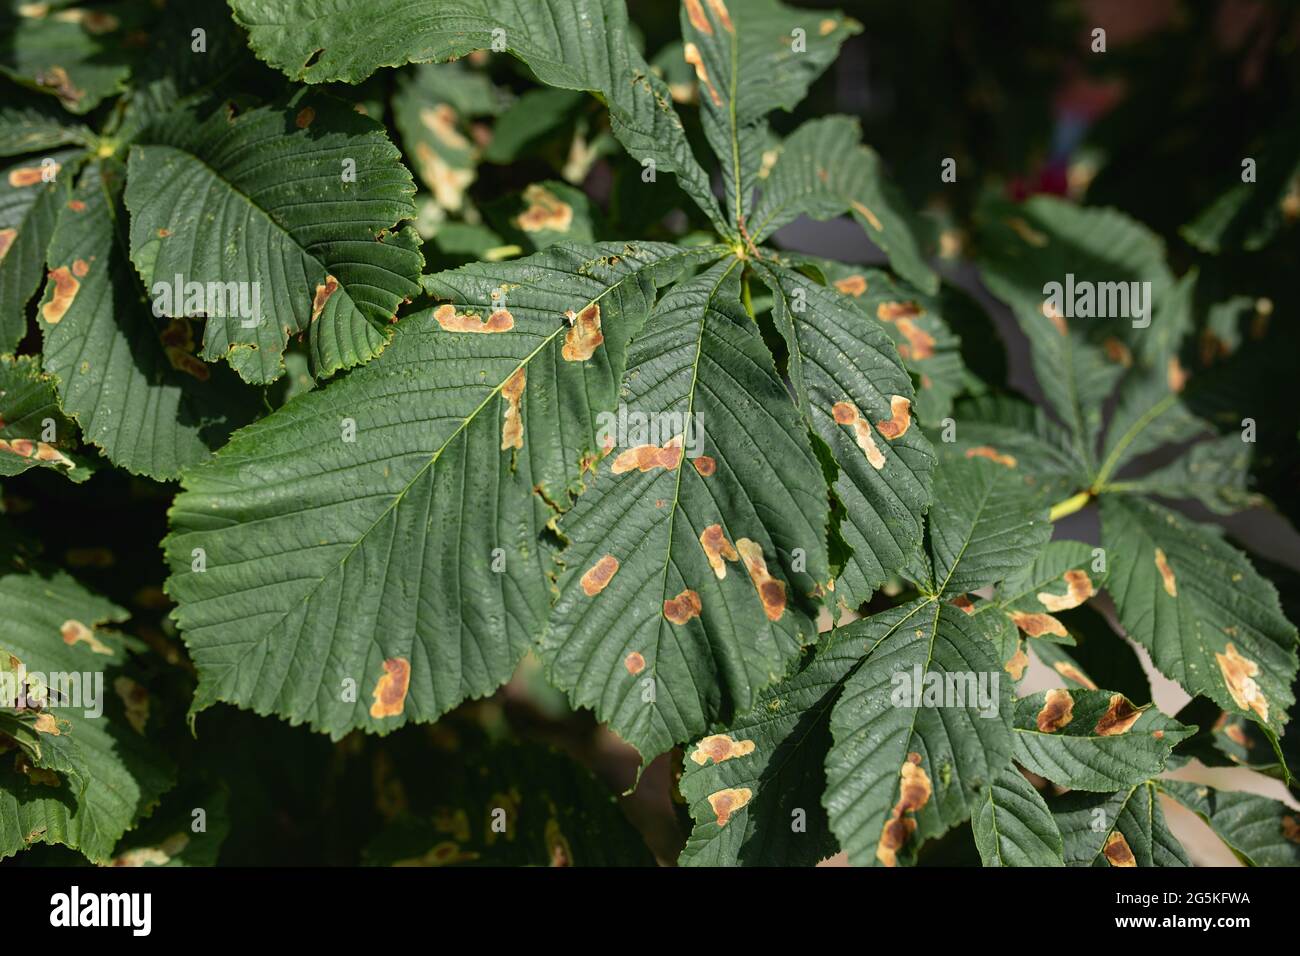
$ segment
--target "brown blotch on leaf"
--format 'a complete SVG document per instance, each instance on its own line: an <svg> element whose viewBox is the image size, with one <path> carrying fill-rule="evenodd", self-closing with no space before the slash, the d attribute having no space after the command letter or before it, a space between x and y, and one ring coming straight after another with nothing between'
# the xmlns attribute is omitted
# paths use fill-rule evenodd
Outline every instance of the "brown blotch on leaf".
<svg viewBox="0 0 1300 956"><path fill-rule="evenodd" d="M566 333L561 355L567 362L588 361L604 340L601 330L601 311L598 304L592 303L586 307L573 318L572 325Z"/></svg>
<svg viewBox="0 0 1300 956"><path fill-rule="evenodd" d="M713 35L712 25L706 17L700 0L683 0L687 12L689 21L696 30L705 35Z"/></svg>
<svg viewBox="0 0 1300 956"><path fill-rule="evenodd" d="M687 42L684 46L684 57L686 62L693 67L698 80L708 91L714 106L721 106L722 101L708 73L699 50L693 42Z"/></svg>
<svg viewBox="0 0 1300 956"><path fill-rule="evenodd" d="M612 473L621 474L634 470L638 470L643 473L659 468L673 471L679 466L682 456L682 439L674 436L663 447L647 444L634 447L621 452L610 465Z"/></svg>
<svg viewBox="0 0 1300 956"><path fill-rule="evenodd" d="M910 400L902 396L895 395L890 398L891 410L891 418L877 423L876 428L883 437L888 440L894 440L905 434L910 425Z"/></svg>
<svg viewBox="0 0 1300 956"><path fill-rule="evenodd" d="M1253 747L1253 743L1247 736L1243 727L1238 724L1234 724L1223 727L1223 734L1239 746L1249 749ZM1227 717L1226 713L1222 716Z"/></svg>
<svg viewBox="0 0 1300 956"><path fill-rule="evenodd" d="M143 734L150 713L150 701L148 691L137 682L123 674L114 678L114 690L124 706L127 721L137 733Z"/></svg>
<svg viewBox="0 0 1300 956"><path fill-rule="evenodd" d="M901 850L916 828L916 819L906 814L914 814L924 807L932 795L932 783L921 765L921 755L912 751L900 770L900 785L899 798L885 824L877 847L876 858L887 867L897 866L897 852Z"/></svg>
<svg viewBox="0 0 1300 956"><path fill-rule="evenodd" d="M712 476L716 472L717 464L715 459L709 456L702 455L692 459L692 463L697 473L704 477Z"/></svg>
<svg viewBox="0 0 1300 956"><path fill-rule="evenodd" d="M440 103L431 108L427 107L420 110L420 121L438 140L448 147L457 150L468 150L472 146L458 128L458 116L456 111L449 103Z"/></svg>
<svg viewBox="0 0 1300 956"><path fill-rule="evenodd" d="M1016 651L1010 659L1004 664L1004 668L1013 679L1013 680L1018 681L1022 678L1023 674L1029 663L1029 659L1022 646L1017 646Z"/></svg>
<svg viewBox="0 0 1300 956"><path fill-rule="evenodd" d="M159 238L166 238L172 235L172 231L164 227L158 229L157 234Z"/></svg>
<svg viewBox="0 0 1300 956"><path fill-rule="evenodd" d="M54 736L61 736L61 731L57 720L52 713L40 713L36 718L33 726L38 733L42 733Z"/></svg>
<svg viewBox="0 0 1300 956"><path fill-rule="evenodd" d="M1284 838L1290 843L1300 844L1300 821L1295 816L1287 815L1281 819L1281 832Z"/></svg>
<svg viewBox="0 0 1300 956"><path fill-rule="evenodd" d="M53 286L53 296L42 308L42 315L47 323L53 325L61 321L76 296L80 284L68 267L62 266L49 271L49 278Z"/></svg>
<svg viewBox="0 0 1300 956"><path fill-rule="evenodd" d="M316 115L314 108L307 106L300 110L295 119L295 124L298 129L304 129L310 126Z"/></svg>
<svg viewBox="0 0 1300 956"><path fill-rule="evenodd" d="M782 617L786 606L786 592L784 583L772 577L768 570L761 546L748 538L741 538L736 541L736 547L762 602L765 613L769 620L776 621Z"/></svg>
<svg viewBox="0 0 1300 956"><path fill-rule="evenodd" d="M703 766L711 759L715 765L727 760L748 755L755 751L755 743L751 740L736 741L727 734L717 734L704 737L699 742L689 758L698 765Z"/></svg>
<svg viewBox="0 0 1300 956"><path fill-rule="evenodd" d="M748 788L728 788L716 792L708 796L708 801L715 815L718 826L725 826L730 819L732 815L748 804L752 797L752 791Z"/></svg>
<svg viewBox="0 0 1300 956"><path fill-rule="evenodd" d="M18 188L28 187L39 184L43 181L43 169L39 166L34 167L21 167L10 170L8 174L8 182L11 187ZM56 176L61 168L56 162L52 167L53 172Z"/></svg>
<svg viewBox="0 0 1300 956"><path fill-rule="evenodd" d="M1063 577L1067 585L1067 594L1057 595L1045 591L1037 593L1037 600L1050 612L1057 612L1077 608L1095 593L1091 580L1087 573L1079 569L1072 569L1065 572Z"/></svg>
<svg viewBox="0 0 1300 956"><path fill-rule="evenodd" d="M687 588L675 597L663 602L663 613L665 618L675 625L683 625L693 618L699 617L702 610L702 603L698 593Z"/></svg>
<svg viewBox="0 0 1300 956"><path fill-rule="evenodd" d="M1059 661L1054 663L1053 667L1060 675L1090 690L1098 690L1097 685L1075 666L1069 662Z"/></svg>
<svg viewBox="0 0 1300 956"><path fill-rule="evenodd" d="M727 9L723 0L706 0L710 9L718 19L723 28L728 32L734 32L734 28Z"/></svg>
<svg viewBox="0 0 1300 956"><path fill-rule="evenodd" d="M1177 594L1176 578L1168 562L1165 552L1161 548L1156 548L1154 558L1155 563L1161 577L1164 589L1168 596L1176 598Z"/></svg>
<svg viewBox="0 0 1300 956"><path fill-rule="evenodd" d="M594 596L603 591L620 567L618 559L607 553L599 559L594 565L583 574L580 580L582 589L587 596Z"/></svg>
<svg viewBox="0 0 1300 956"><path fill-rule="evenodd" d="M1233 643L1229 642L1222 653L1216 652L1215 657L1228 690L1237 706L1243 710L1252 710L1264 720L1268 719L1269 705L1265 696L1255 679L1261 673L1257 663L1241 655Z"/></svg>
<svg viewBox="0 0 1300 956"><path fill-rule="evenodd" d="M81 622L76 620L67 620L61 626L60 631L63 641L66 645L73 646L79 643L85 643L93 653L105 655L112 655L112 650L97 638L92 629Z"/></svg>
<svg viewBox="0 0 1300 956"><path fill-rule="evenodd" d="M315 290L310 317L310 321L315 322L322 313L329 299L339 289L339 281L331 275L327 275L324 282L318 285Z"/></svg>
<svg viewBox="0 0 1300 956"><path fill-rule="evenodd" d="M832 411L833 418L839 424L853 428L856 442L873 468L879 471L884 467L886 461L883 453L876 444L870 426L866 420L862 418L856 406L852 402L842 401L834 404Z"/></svg>
<svg viewBox="0 0 1300 956"><path fill-rule="evenodd" d="M1036 725L1038 730L1043 733L1053 733L1065 727L1072 721L1073 713L1073 699L1068 690L1058 688L1047 691L1043 705L1036 717Z"/></svg>
<svg viewBox="0 0 1300 956"><path fill-rule="evenodd" d="M453 304L443 304L434 311L434 318L445 331L479 333L503 333L513 328L514 324L513 316L508 310L498 309L492 312L485 322L478 313L458 313Z"/></svg>
<svg viewBox="0 0 1300 956"><path fill-rule="evenodd" d="M726 560L735 561L739 560L739 553L726 537L720 524L714 524L705 528L699 539L708 561L716 577L720 580L726 577Z"/></svg>
<svg viewBox="0 0 1300 956"><path fill-rule="evenodd" d="M1061 637L1066 637L1068 633L1065 627L1059 620L1048 614L1043 613L1013 612L1009 615L1014 624L1029 637L1040 637L1044 634L1050 634Z"/></svg>
<svg viewBox="0 0 1300 956"><path fill-rule="evenodd" d="M73 84L67 71L63 67L55 65L36 73L34 77L37 84L53 91L58 98L65 103L74 105L85 96L84 90L79 89Z"/></svg>
<svg viewBox="0 0 1300 956"><path fill-rule="evenodd" d="M76 199L72 199L67 204L67 208L72 211L80 213L86 210L86 205L83 201Z"/></svg>
<svg viewBox="0 0 1300 956"><path fill-rule="evenodd" d="M1019 217L1010 217L1003 221L1010 228L1025 242L1040 249L1048 244L1048 237L1043 233L1035 229L1025 220Z"/></svg>
<svg viewBox="0 0 1300 956"><path fill-rule="evenodd" d="M836 281L833 286L842 293L857 298L868 292L868 284L866 278L860 274L853 274Z"/></svg>
<svg viewBox="0 0 1300 956"><path fill-rule="evenodd" d="M89 270L89 264L83 259L76 259L72 266L72 271L75 277L83 279Z"/></svg>
<svg viewBox="0 0 1300 956"><path fill-rule="evenodd" d="M543 231L568 232L571 227L573 218L573 210L570 204L564 202L552 192L539 184L532 184L525 189L522 197L527 207L515 219L517 227L528 234Z"/></svg>
<svg viewBox="0 0 1300 956"><path fill-rule="evenodd" d="M1105 339L1102 344L1103 350L1107 358L1112 362L1120 365L1126 369L1132 366L1132 353L1128 346L1116 337L1112 336Z"/></svg>
<svg viewBox="0 0 1300 956"><path fill-rule="evenodd" d="M1174 356L1169 359L1167 370L1167 382L1171 392L1180 393L1185 388L1189 375L1181 365L1178 358Z"/></svg>
<svg viewBox="0 0 1300 956"><path fill-rule="evenodd" d="M506 403L502 428L501 450L514 449L523 449L523 426L521 410L521 401L526 383L525 367L521 366L506 380L502 388L502 396Z"/></svg>
<svg viewBox="0 0 1300 956"><path fill-rule="evenodd" d="M1136 860L1129 845L1122 834L1117 831L1113 831L1106 840L1103 852L1111 866L1120 867L1137 867Z"/></svg>
<svg viewBox="0 0 1300 956"><path fill-rule="evenodd" d="M373 701L369 713L372 718L381 719L399 715L403 712L410 681L410 663L406 658L387 658L383 663L384 673L380 675L373 691Z"/></svg>
<svg viewBox="0 0 1300 956"><path fill-rule="evenodd" d="M0 262L4 259L15 240L17 236L17 230L13 228L0 229Z"/></svg>
<svg viewBox="0 0 1300 956"><path fill-rule="evenodd" d="M881 320L887 322L896 322L901 319L915 319L923 315L923 310L919 304L913 301L900 302L891 301L880 303L877 308L877 317Z"/></svg>
<svg viewBox="0 0 1300 956"><path fill-rule="evenodd" d="M1017 468L1017 461L1013 456L1001 454L991 446L978 446L966 450L965 457L969 459L978 457L985 458L1008 468Z"/></svg>
<svg viewBox="0 0 1300 956"><path fill-rule="evenodd" d="M856 200L852 202L852 208L865 218L874 230L878 232L883 232L883 225L873 211L864 204Z"/></svg>
<svg viewBox="0 0 1300 956"><path fill-rule="evenodd" d="M974 605L970 598L967 594L963 594L952 599L949 603L963 612L968 615L974 614Z"/></svg>
<svg viewBox="0 0 1300 956"><path fill-rule="evenodd" d="M898 320L896 324L899 331L907 341L899 347L900 356L909 360L924 360L934 356L936 343L934 337L918 326L910 319L903 318Z"/></svg>
<svg viewBox="0 0 1300 956"><path fill-rule="evenodd" d="M640 673L645 669L646 663L644 656L640 652L633 651L626 656L624 660L624 665L629 674L634 676Z"/></svg>
<svg viewBox="0 0 1300 956"><path fill-rule="evenodd" d="M837 21L831 18L826 18L819 22L818 33L822 36L826 36L834 32L838 25Z"/></svg>
<svg viewBox="0 0 1300 956"><path fill-rule="evenodd" d="M1116 736L1126 733L1141 716L1142 710L1136 707L1121 694L1116 693L1110 697L1108 709L1099 720L1094 729L1094 733L1100 736Z"/></svg>
<svg viewBox="0 0 1300 956"><path fill-rule="evenodd" d="M31 766L24 753L20 751L15 757L15 771L25 776L30 784L53 787L61 787L61 781L58 775L52 770Z"/></svg>

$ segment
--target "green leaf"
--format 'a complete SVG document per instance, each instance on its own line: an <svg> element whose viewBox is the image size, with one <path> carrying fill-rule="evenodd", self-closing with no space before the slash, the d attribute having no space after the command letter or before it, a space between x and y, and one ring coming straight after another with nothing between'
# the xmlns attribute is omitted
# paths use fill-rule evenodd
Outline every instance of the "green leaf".
<svg viewBox="0 0 1300 956"><path fill-rule="evenodd" d="M1296 219L1296 205L1300 197L1300 132L1292 116L1267 138L1258 150L1252 150L1248 155L1257 161L1254 181L1241 182L1242 170L1237 168L1234 182L1190 223L1183 227L1182 234L1190 243L1203 251L1214 254L1237 250L1256 251L1263 248Z"/></svg>
<svg viewBox="0 0 1300 956"><path fill-rule="evenodd" d="M773 317L788 350L787 371L805 421L833 455L838 472L833 489L848 511L839 529L853 551L836 583L836 598L846 606L857 607L920 547L923 514L928 504L935 455L919 427L911 427L912 383L885 331L852 306L849 299L781 265L758 264L757 273L774 294Z"/></svg>
<svg viewBox="0 0 1300 956"><path fill-rule="evenodd" d="M1226 710L1253 719L1275 735L1281 731L1293 700L1291 685L1297 673L1296 628L1283 616L1275 587L1256 572L1247 558L1213 531L1159 505L1126 495L1104 495L1101 500L1102 540L1111 567L1107 588L1115 602L1120 620L1130 637L1149 650L1155 667L1190 693L1208 696Z"/></svg>
<svg viewBox="0 0 1300 956"><path fill-rule="evenodd" d="M28 356L17 357L0 356L0 477L12 477L37 466L60 472L76 483L90 477L91 469L70 452L76 444L76 426L60 412L52 382L41 374L37 358ZM46 436L52 437L53 441L44 441Z"/></svg>
<svg viewBox="0 0 1300 956"><path fill-rule="evenodd" d="M684 0L680 12L685 57L696 73L704 132L722 166L726 220L742 237L747 234L746 220L768 142L767 115L777 109L792 110L804 98L812 82L835 60L842 42L861 30L859 24L832 10L815 15L772 0L743 0L729 9L724 0ZM755 244L762 238L751 232Z"/></svg>
<svg viewBox="0 0 1300 956"><path fill-rule="evenodd" d="M1243 862L1250 866L1300 866L1300 815L1283 802L1249 793L1220 790L1201 784L1163 779L1159 784L1160 789L1200 816Z"/></svg>
<svg viewBox="0 0 1300 956"><path fill-rule="evenodd" d="M682 186L718 226L723 222L706 173L693 156L665 83L653 74L633 42L623 0L550 0L504 4L491 0L444 0L436 5L413 4L401 0L231 0L236 21L248 30L250 44L259 57L294 79L311 83L334 81L359 82L379 68L413 62L445 61L479 50L502 48L522 60L545 85L596 93L607 103L614 133L637 161L653 160L656 170L677 173Z"/></svg>
<svg viewBox="0 0 1300 956"><path fill-rule="evenodd" d="M862 651L859 643L828 637L791 677L761 694L750 713L687 748L680 788L696 824L678 862L682 865L703 866L735 865L812 866L839 850L820 802L825 785L825 759L831 744L829 714Z"/></svg>
<svg viewBox="0 0 1300 956"><path fill-rule="evenodd" d="M112 866L173 867L215 866L223 843L230 831L229 794L224 786L205 784L202 780L183 784L164 798L160 807L123 839L114 852ZM195 830L201 819L203 829Z"/></svg>
<svg viewBox="0 0 1300 956"><path fill-rule="evenodd" d="M268 383L283 375L282 354L289 336L305 333L315 375L322 377L373 358L388 342L389 324L401 303L415 296L422 261L413 231L394 227L414 215L413 183L380 125L327 96L299 94L285 106L232 114L232 103L202 116L196 107L161 118L131 151L125 200L130 213L131 258L163 315L209 315L204 331L203 358L226 358L247 382ZM189 289L175 290L178 275L181 283L218 283L222 296L195 309ZM172 296L159 298L160 283Z"/></svg>
<svg viewBox="0 0 1300 956"><path fill-rule="evenodd" d="M646 318L657 287L702 253L654 243L587 247L561 245L519 262L473 265L425 279L430 293L449 302L403 319L384 355L329 386L299 396L265 419L239 432L213 460L187 472L171 513L169 592L180 604L176 614L200 676L195 710L220 699L339 736L354 728L386 732L410 720L431 721L467 698L487 695L508 679L547 611L551 558L542 536L552 510L582 485L583 461L596 457L596 413L614 407L628 339ZM591 357L584 361L568 342L582 343L585 334ZM565 311L584 314L589 322L570 328ZM207 570L194 571L195 549L203 549Z"/></svg>
<svg viewBox="0 0 1300 956"><path fill-rule="evenodd" d="M83 691L77 706L48 707L62 736L67 733L85 770L81 790L73 785L75 778L51 779L39 773L24 773L20 765L6 759L0 767L0 858L7 857L33 843L61 844L77 849L96 863L108 859L118 839L143 815L174 782L174 769L133 724L142 720L140 712L127 712L123 699L143 690L127 674L121 640L95 628L100 622L125 620L127 612L90 592L64 573L23 572L8 560L0 574L0 598L9 620L0 640L0 653L17 657L30 675L41 674L50 688L55 674L77 675ZM103 716L93 715L95 694Z"/></svg>
<svg viewBox="0 0 1300 956"><path fill-rule="evenodd" d="M0 156L15 156L49 150L56 147L68 145L89 146L93 135L85 126L69 124L67 115L56 107L38 103L27 105L0 105Z"/></svg>
<svg viewBox="0 0 1300 956"><path fill-rule="evenodd" d="M936 475L930 521L930 538L936 596L965 594L1006 578L1034 559L1052 535L1046 509L1023 483L1009 480L1004 466L978 458L945 459Z"/></svg>
<svg viewBox="0 0 1300 956"><path fill-rule="evenodd" d="M1168 828L1160 805L1157 786L1153 780L1113 793L1072 792L1048 802L1063 838L1065 863L1069 866L1187 867L1191 865L1182 847Z"/></svg>
<svg viewBox="0 0 1300 956"><path fill-rule="evenodd" d="M981 794L1007 765L1011 754L1011 682L1001 680L1002 668L980 627L957 608L933 598L919 600L838 629L835 640L858 645L869 656L847 683L831 715L832 744L826 763L828 785L823 800L833 830L852 864L863 865L878 861L890 866L911 859L917 846L966 819L978 804Z"/></svg>
<svg viewBox="0 0 1300 956"><path fill-rule="evenodd" d="M892 182L885 175L880 158L871 148L861 144L861 131L855 118L833 116L807 121L783 142L767 175L760 173L762 194L751 216L754 242L758 243L802 214L821 221L849 212L876 245L888 255L892 267L902 278L931 296L939 292L939 277L925 262L923 227Z"/></svg>
<svg viewBox="0 0 1300 956"><path fill-rule="evenodd" d="M755 325L741 303L739 261L731 257L667 293L632 348L623 398L628 416L644 416L661 434L613 436L617 450L595 466L596 478L558 527L569 540L558 585L561 594L540 643L549 678L649 759L676 743L696 737L717 721L750 710L763 689L785 677L803 647L817 640L810 596L829 583L827 489L804 428ZM710 560L701 536L715 548Z"/></svg>
<svg viewBox="0 0 1300 956"><path fill-rule="evenodd" d="M128 49L128 35L141 26L152 13L136 4L121 2L86 8L71 7L52 11L49 4L32 4L9 0L0 15L0 72L30 89L56 97L64 108L75 114L87 114L105 99L121 92L131 71L123 51Z"/></svg>
<svg viewBox="0 0 1300 956"><path fill-rule="evenodd" d="M1141 662L1130 644L1114 631L1109 621L1090 605L1056 615L1074 643L1069 645L1056 641L1031 641L1033 654L1069 683L1062 686L1094 690L1104 687L1123 693L1129 700L1139 704L1149 703L1152 698L1149 681Z"/></svg>
<svg viewBox="0 0 1300 956"><path fill-rule="evenodd" d="M1197 501L1216 514L1226 515L1258 506L1263 499L1248 489L1253 445L1243 441L1240 434L1234 433L1196 443L1172 463L1122 484L1126 491L1156 495L1171 499L1191 499Z"/></svg>
<svg viewBox="0 0 1300 956"><path fill-rule="evenodd" d="M42 363L57 387L61 408L80 424L84 439L100 447L113 463L129 471L160 479L176 478L182 467L204 460L257 411L256 397L227 369L208 366L192 354L194 333L188 320L169 322L155 318L141 292L120 231L126 215L121 203L122 167L111 163L95 163L85 169L69 202L61 212L48 253L51 275L38 315L44 343Z"/></svg>
<svg viewBox="0 0 1300 956"><path fill-rule="evenodd" d="M530 184L519 194L513 194L484 205L484 215L505 240L532 253L561 241L590 242L594 239L596 209L583 191L562 182L548 180Z"/></svg>
<svg viewBox="0 0 1300 956"><path fill-rule="evenodd" d="M1061 836L1054 819L1042 797L1017 768L1009 766L988 786L972 814L972 825L975 841L985 866L1063 866L1063 848Z"/></svg>
<svg viewBox="0 0 1300 956"><path fill-rule="evenodd" d="M60 210L68 200L79 157L78 152L63 150L48 157L34 158L13 162L0 171L0 353L13 352L25 336L27 329L27 307L44 274L46 254ZM55 180L44 182L46 172L55 172Z"/></svg>
<svg viewBox="0 0 1300 956"><path fill-rule="evenodd" d="M1137 785L1162 771L1175 743L1193 734L1196 728L1188 728L1151 707L1137 708L1122 695L1105 690L1076 690L1052 689L1019 699L1015 712L1015 759L1028 769L1065 788L1092 791L1111 791Z"/></svg>

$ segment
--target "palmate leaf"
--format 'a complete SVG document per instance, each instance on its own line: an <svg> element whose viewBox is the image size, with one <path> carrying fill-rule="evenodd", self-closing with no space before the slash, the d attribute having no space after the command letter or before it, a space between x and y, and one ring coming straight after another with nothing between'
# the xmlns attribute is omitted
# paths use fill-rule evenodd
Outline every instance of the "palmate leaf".
<svg viewBox="0 0 1300 956"><path fill-rule="evenodd" d="M1137 785L1162 771L1174 745L1195 732L1151 707L1137 708L1122 695L1106 690L1066 690L1057 688L1018 699L1015 712L1015 759L1028 769L1063 787L1076 790L1109 792Z"/></svg>
<svg viewBox="0 0 1300 956"><path fill-rule="evenodd" d="M1042 549L1050 530L1044 507L1021 485L999 481L1001 468L987 461L945 459L935 479L936 505L930 513L931 565L910 564L924 597L836 630L836 641L857 642L866 659L848 680L830 719L833 743L826 762L828 785L824 799L832 828L853 864L910 860L922 842L967 819L985 788L1007 767L1012 749L1012 681L1006 680L1000 649L983 620L951 602L950 597L997 582Z"/></svg>
<svg viewBox="0 0 1300 956"><path fill-rule="evenodd" d="M687 747L680 787L696 824L679 860L680 865L703 866L733 865L810 866L834 854L839 849L820 801L825 785L824 765L831 742L829 722L832 707L863 651L859 642L825 638L794 675L760 695L751 712Z"/></svg>
<svg viewBox="0 0 1300 956"><path fill-rule="evenodd" d="M97 862L109 858L118 840L175 780L171 763L142 735L148 728L147 716L142 719L136 694L146 692L127 674L121 640L95 628L100 622L125 620L126 611L91 593L66 574L25 571L7 559L0 573L0 597L9 619L0 638L0 654L17 658L29 672L45 675L76 673L83 685L102 677L102 717L86 717L88 698L73 702L84 706L47 708L61 737L66 734L84 771L78 784L74 777L23 771L21 763L7 757L0 766L0 859L37 842L68 845Z"/></svg>
<svg viewBox="0 0 1300 956"><path fill-rule="evenodd" d="M934 456L928 441L911 420L912 384L886 332L852 306L847 298L782 265L763 262L756 265L756 274L773 292L773 316L788 350L787 370L801 412L814 433L830 450L839 472L833 489L847 510L840 532L853 551L836 582L835 598L847 607L855 607L920 548L924 510L929 502Z"/></svg>
<svg viewBox="0 0 1300 956"><path fill-rule="evenodd" d="M56 470L76 482L85 481L92 470L70 450L76 446L76 427L59 409L53 383L41 374L37 359L29 356L16 357L0 356L0 477L11 477L36 467Z"/></svg>
<svg viewBox="0 0 1300 956"><path fill-rule="evenodd" d="M489 694L510 676L548 608L551 557L541 536L555 506L564 507L597 454L595 415L615 406L629 338L648 315L657 286L706 253L659 244L561 246L513 263L474 265L425 279L428 290L448 303L404 318L384 355L329 386L298 397L270 417L240 432L210 463L187 472L171 513L169 593L180 603L176 614L201 677L195 708L220 700L302 722L338 737L356 727L385 732L409 720L432 720L468 697ZM207 570L194 571L195 549L202 549Z"/></svg>
<svg viewBox="0 0 1300 956"><path fill-rule="evenodd" d="M657 170L676 173L682 187L727 235L705 171L694 158L665 82L651 72L633 41L623 0L447 0L433 4L388 0L232 0L235 20L248 30L250 44L259 57L296 80L315 83L339 80L356 84L379 68L413 62L447 61L477 50L504 49L529 65L539 81L550 86L597 93L609 107L612 131L637 161L653 160Z"/></svg>
<svg viewBox="0 0 1300 956"><path fill-rule="evenodd" d="M1297 674L1296 630L1283 615L1275 587L1256 572L1245 555L1225 542L1219 534L1155 503L1127 495L1104 495L1101 502L1102 539L1111 569L1107 587L1115 602L1119 617L1129 636L1149 650L1155 667L1194 695L1206 695L1228 711L1255 720L1275 739L1285 724L1293 698L1291 686Z"/></svg>
<svg viewBox="0 0 1300 956"><path fill-rule="evenodd" d="M87 165L60 215L48 252L50 276L37 319L44 341L42 364L57 387L61 407L80 424L84 438L102 449L114 465L158 479L175 478L183 467L206 459L239 426L251 420L258 410L256 398L228 369L206 365L192 354L194 333L187 320L156 319L141 292L120 231L126 214L121 202L123 168L109 159Z"/></svg>
<svg viewBox="0 0 1300 956"><path fill-rule="evenodd" d="M1159 792L1155 781L1147 781L1136 786L1109 793L1072 792L1047 801L1063 839L1066 866L1169 867L1186 867L1191 865L1184 850L1167 826L1159 801Z"/></svg>
<svg viewBox="0 0 1300 956"><path fill-rule="evenodd" d="M879 156L861 142L861 132L856 119L834 116L809 121L797 129L777 148L773 166L759 179L762 192L751 217L753 240L758 243L802 214L823 221L850 212L874 243L888 254L892 268L905 280L931 296L939 291L938 277L925 262L921 226L894 185L885 176Z"/></svg>
<svg viewBox="0 0 1300 956"><path fill-rule="evenodd" d="M972 830L984 866L1063 866L1063 846L1060 831L1043 798L1016 767L1010 765L990 785L972 813Z"/></svg>
<svg viewBox="0 0 1300 956"><path fill-rule="evenodd" d="M834 10L815 13L786 6L776 0L743 0L728 6L725 0L683 0L680 11L685 60L693 67L699 84L699 101L704 132L721 164L725 198L724 213L729 225L756 243L762 238L746 225L768 141L767 115L777 109L791 110L801 102L813 81L837 56L841 43L861 29L857 23Z"/></svg>
<svg viewBox="0 0 1300 956"><path fill-rule="evenodd" d="M233 103L205 112L194 106L159 119L131 149L125 200L130 213L131 258L152 295L158 283L228 283L245 297L234 307L228 292L205 323L202 356L210 360L226 358L247 382L268 383L284 373L282 354L289 336L305 334L313 371L319 378L369 360L387 344L389 323L401 303L416 296L422 261L412 229L396 227L414 216L414 184L380 125L327 96L300 93L284 105L235 114ZM190 293L173 289L168 316L207 314L186 304Z"/></svg>
<svg viewBox="0 0 1300 956"><path fill-rule="evenodd" d="M9 163L0 172L0 353L13 352L27 333L27 305L39 287L44 272L46 252L61 208L68 200L81 153L70 150L60 150L46 157L31 157ZM53 180L46 182L46 173L55 173Z"/></svg>
<svg viewBox="0 0 1300 956"><path fill-rule="evenodd" d="M761 691L787 674L802 648L817 639L809 599L829 584L826 489L819 463L755 324L741 305L740 262L732 257L671 290L659 304L629 356L625 408L669 425L648 442L631 435L595 467L596 478L559 526L567 540L559 598L540 643L549 678L649 758L674 744L698 736L716 721L749 710ZM682 447L686 421L694 431Z"/></svg>
<svg viewBox="0 0 1300 956"><path fill-rule="evenodd" d="M1220 790L1200 784L1163 779L1159 784L1160 789L1200 816L1243 862L1251 866L1300 866L1300 814L1282 802L1251 793Z"/></svg>

